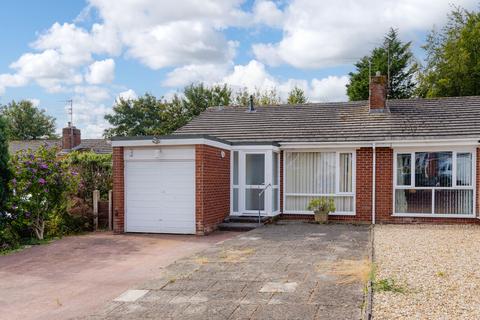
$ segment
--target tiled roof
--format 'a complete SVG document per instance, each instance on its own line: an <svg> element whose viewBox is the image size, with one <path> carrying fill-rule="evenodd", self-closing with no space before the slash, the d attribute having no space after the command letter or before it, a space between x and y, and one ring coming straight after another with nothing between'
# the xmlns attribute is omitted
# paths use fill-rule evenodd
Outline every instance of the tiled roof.
<svg viewBox="0 0 480 320"><path fill-rule="evenodd" d="M44 145L48 147L56 147L61 148L62 144L62 140L15 140L13 141L9 141L9 151L12 155L13 154L21 150L24 150L31 149L33 152L41 146Z"/></svg>
<svg viewBox="0 0 480 320"><path fill-rule="evenodd" d="M82 139L80 145L76 146L78 147L73 148L73 150L89 150L94 152L98 154L108 154L112 153L112 151L111 142L107 140L103 139Z"/></svg>
<svg viewBox="0 0 480 320"><path fill-rule="evenodd" d="M21 150L25 150L30 149L34 151L43 145L50 147L55 147L62 148L62 142L59 138L58 140L15 140L9 142L9 152L12 154L17 152ZM92 151L99 154L107 154L112 153L112 149L110 141L103 139L82 139L81 144L72 150L84 150ZM68 152L68 150L64 150L63 152Z"/></svg>
<svg viewBox="0 0 480 320"><path fill-rule="evenodd" d="M480 96L430 99L408 99L388 101L389 112L369 112L368 101L332 103L315 103L300 105L287 105L256 107L256 112L246 112L246 108L234 107L226 107L210 108L174 133L175 135L188 134L205 134L232 142L266 141L279 142L313 141L319 142L406 140L450 138L480 138Z"/></svg>

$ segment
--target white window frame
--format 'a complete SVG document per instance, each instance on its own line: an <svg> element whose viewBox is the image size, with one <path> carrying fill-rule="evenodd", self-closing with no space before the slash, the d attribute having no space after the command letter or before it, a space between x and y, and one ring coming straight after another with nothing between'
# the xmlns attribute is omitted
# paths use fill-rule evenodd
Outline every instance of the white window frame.
<svg viewBox="0 0 480 320"><path fill-rule="evenodd" d="M280 155L278 147L266 146L237 146L231 150L231 160L230 197L230 214L235 216L250 215L258 215L258 210L246 210L245 195L246 188L256 188L260 189L270 184L272 185L266 189L264 195L264 210L260 210L261 216L274 216L280 213L280 193L279 195L277 205L277 210L273 211L273 188L279 188L280 182ZM247 154L263 154L265 162L265 185L246 185L246 163L245 159ZM238 211L234 213L233 208L233 155L236 150L238 153L238 185L234 185L238 189ZM278 186L273 186L273 152L278 153L277 173L278 181Z"/></svg>
<svg viewBox="0 0 480 320"><path fill-rule="evenodd" d="M336 149L334 150L322 149L304 150L298 149L289 151L284 150L283 157L283 198L283 210L285 214L314 214L314 211L305 210L301 211L289 210L286 209L286 200L287 196L300 196L323 197L353 197L353 211L335 211L329 215L356 216L356 149ZM318 194L296 193L287 193L286 190L287 177L286 172L286 163L287 153L303 153L305 152L314 152L335 153L335 193L333 194ZM349 152L352 156L352 192L339 192L340 184L340 177L339 173L340 169L340 154Z"/></svg>
<svg viewBox="0 0 480 320"><path fill-rule="evenodd" d="M393 166L393 194L392 198L393 202L392 206L393 216L400 217L418 217L441 218L476 218L476 163L476 148L472 147L457 147L459 148L448 147L444 148L440 147L416 147L414 148L398 148L394 149ZM415 187L415 152L452 152L452 187ZM473 190L472 214L435 214L435 190ZM432 190L432 213L396 213L395 202L396 190L400 189ZM472 182L470 186L457 186L457 153L470 153L472 156ZM410 154L411 158L411 173L410 185L397 185L397 154Z"/></svg>

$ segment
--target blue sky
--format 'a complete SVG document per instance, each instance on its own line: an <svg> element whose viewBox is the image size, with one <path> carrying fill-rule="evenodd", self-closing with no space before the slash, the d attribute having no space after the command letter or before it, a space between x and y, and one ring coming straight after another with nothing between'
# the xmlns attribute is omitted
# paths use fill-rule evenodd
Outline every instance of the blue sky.
<svg viewBox="0 0 480 320"><path fill-rule="evenodd" d="M0 3L0 37L2 44L0 59L0 103L5 104L12 100L30 99L56 118L58 129L66 124L65 100L74 99L74 121L85 137L99 137L108 125L102 117L110 111L117 96L133 97L149 92L159 96L168 96L192 82L227 83L234 88L265 89L273 87L284 97L293 86L303 87L311 101L345 100L345 85L354 62L378 44L389 27L399 28L402 40L413 41L414 52L421 61L423 56L422 45L429 30L444 25L451 1L419 0L387 0L382 2L370 0L346 1L270 0L209 0L143 1L123 0L54 0L38 1L15 0ZM454 3L470 9L478 7L475 0L459 0Z"/></svg>

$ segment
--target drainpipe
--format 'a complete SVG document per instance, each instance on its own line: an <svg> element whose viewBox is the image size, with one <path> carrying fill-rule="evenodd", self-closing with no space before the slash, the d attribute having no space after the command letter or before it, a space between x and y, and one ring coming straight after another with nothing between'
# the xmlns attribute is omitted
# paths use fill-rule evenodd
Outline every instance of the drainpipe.
<svg viewBox="0 0 480 320"><path fill-rule="evenodd" d="M372 145L373 152L372 163L372 224L375 225L376 211L376 204L375 206L376 198L376 146L374 142Z"/></svg>

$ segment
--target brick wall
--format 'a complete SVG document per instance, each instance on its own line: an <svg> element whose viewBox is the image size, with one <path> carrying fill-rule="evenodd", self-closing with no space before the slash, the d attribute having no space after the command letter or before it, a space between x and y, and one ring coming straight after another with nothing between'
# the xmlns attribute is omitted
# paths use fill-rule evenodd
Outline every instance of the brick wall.
<svg viewBox="0 0 480 320"><path fill-rule="evenodd" d="M113 206L113 228L115 233L124 233L124 216L125 214L124 201L124 147L113 147L112 162L113 160L113 190L112 194Z"/></svg>
<svg viewBox="0 0 480 320"><path fill-rule="evenodd" d="M195 149L196 167L196 226L197 234L207 234L215 230L218 224L222 222L225 217L229 215L230 211L230 151L217 148L205 145L196 145ZM220 156L223 150L225 157Z"/></svg>

